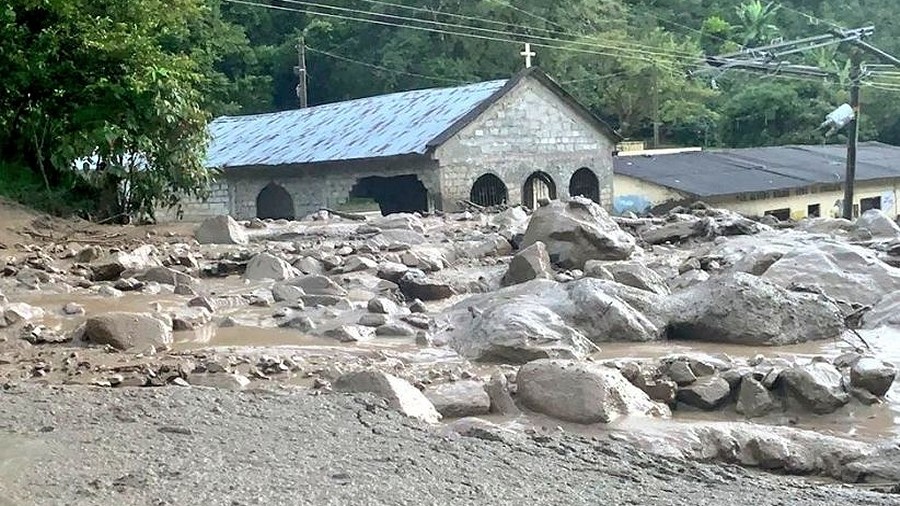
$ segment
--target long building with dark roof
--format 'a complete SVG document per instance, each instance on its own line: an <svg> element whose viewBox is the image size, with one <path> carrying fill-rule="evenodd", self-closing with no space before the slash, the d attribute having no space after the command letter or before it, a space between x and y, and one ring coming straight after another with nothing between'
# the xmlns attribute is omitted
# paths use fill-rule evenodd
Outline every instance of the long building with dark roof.
<svg viewBox="0 0 900 506"><path fill-rule="evenodd" d="M217 214L230 214L238 218L298 218L322 208L355 209L359 206L377 209L384 213L403 211L454 210L462 200L485 206L504 204L535 206L540 199L583 195L612 208L612 159L618 135L541 71L532 67L510 78L455 87L408 91L276 113L219 118L211 123L207 166L221 170L211 198L204 202L184 201L181 210L186 219L198 219Z"/></svg>
<svg viewBox="0 0 900 506"><path fill-rule="evenodd" d="M671 150L624 152L615 157L614 210L620 213L628 211L643 212L652 208L669 204L699 200L751 216L774 215L781 219L799 219L809 216L830 216L840 212L842 201L846 159L846 146L842 145L787 146L715 150ZM900 189L900 147L874 142L861 144L859 149L854 208L856 214L877 207L892 216L900 214L897 193Z"/></svg>

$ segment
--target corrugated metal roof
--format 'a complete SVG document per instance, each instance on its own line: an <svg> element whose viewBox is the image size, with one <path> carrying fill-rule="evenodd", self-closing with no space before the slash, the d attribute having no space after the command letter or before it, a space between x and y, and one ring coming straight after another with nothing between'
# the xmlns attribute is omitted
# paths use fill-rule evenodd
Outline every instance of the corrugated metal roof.
<svg viewBox="0 0 900 506"><path fill-rule="evenodd" d="M805 187L814 184L840 183L844 180L846 146L840 145L813 146L785 146L721 150L645 156L621 156L615 158L615 172L702 197L750 192L780 190ZM900 177L900 147L879 143L862 143L859 150L856 180L861 181Z"/></svg>
<svg viewBox="0 0 900 506"><path fill-rule="evenodd" d="M508 80L499 80L451 88L429 89L403 92L268 114L217 118L210 125L211 142L207 154L207 167L265 166L288 165L372 158L425 153L429 143L505 85Z"/></svg>

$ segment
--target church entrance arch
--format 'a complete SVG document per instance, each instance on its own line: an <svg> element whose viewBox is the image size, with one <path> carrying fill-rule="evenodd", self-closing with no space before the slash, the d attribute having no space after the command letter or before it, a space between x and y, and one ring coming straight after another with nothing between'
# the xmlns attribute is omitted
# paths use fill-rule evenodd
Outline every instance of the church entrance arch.
<svg viewBox="0 0 900 506"><path fill-rule="evenodd" d="M286 189L277 183L271 182L261 190L257 197L256 201L257 217L261 219L284 219L293 220L295 217L294 205L292 197Z"/></svg>
<svg viewBox="0 0 900 506"><path fill-rule="evenodd" d="M531 174L526 180L523 189L523 193L522 204L531 209L536 209L541 200L553 200L557 198L557 192L555 183L550 175L544 172L538 171Z"/></svg>
<svg viewBox="0 0 900 506"><path fill-rule="evenodd" d="M470 192L470 201L480 206L487 207L494 206L506 203L508 198L507 188L504 182L497 176L488 173L481 176L475 181Z"/></svg>
<svg viewBox="0 0 900 506"><path fill-rule="evenodd" d="M594 202L599 203L600 199L599 181L594 172L587 168L580 168L571 177L569 188L569 194L571 197L580 196L588 198Z"/></svg>

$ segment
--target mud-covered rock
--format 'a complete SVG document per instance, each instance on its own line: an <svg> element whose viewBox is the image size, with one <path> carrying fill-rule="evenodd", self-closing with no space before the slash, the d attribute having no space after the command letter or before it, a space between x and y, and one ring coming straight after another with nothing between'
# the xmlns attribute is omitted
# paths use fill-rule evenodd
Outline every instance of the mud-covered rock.
<svg viewBox="0 0 900 506"><path fill-rule="evenodd" d="M587 260L622 260L630 258L636 247L634 237L624 231L611 219L603 208L590 200L582 197L575 197L568 201L553 201L548 205L542 206L534 212L522 242L522 247L527 247L539 241L544 243L552 261L565 268L575 268L582 269Z"/></svg>
<svg viewBox="0 0 900 506"><path fill-rule="evenodd" d="M854 224L857 230L862 230L868 232L873 238L884 239L895 239L900 237L900 226L885 213L879 209L871 209L861 215Z"/></svg>
<svg viewBox="0 0 900 506"><path fill-rule="evenodd" d="M679 388L676 398L679 402L704 410L713 410L718 408L725 404L729 399L731 393L731 389L729 383L719 376L709 376L697 380L686 386Z"/></svg>
<svg viewBox="0 0 900 506"><path fill-rule="evenodd" d="M784 370L780 375L778 381L786 392L799 402L801 406L817 414L827 414L835 411L849 402L849 396L844 389L842 374L831 364L824 362L813 362L809 364L797 366Z"/></svg>
<svg viewBox="0 0 900 506"><path fill-rule="evenodd" d="M300 271L283 259L269 253L263 252L253 257L248 264L243 278L250 280L269 280L282 281L295 278L301 275Z"/></svg>
<svg viewBox="0 0 900 506"><path fill-rule="evenodd" d="M402 293L408 298L426 301L442 300L451 297L457 293L449 283L431 278L419 269L412 269L404 274L398 282L399 287Z"/></svg>
<svg viewBox="0 0 900 506"><path fill-rule="evenodd" d="M673 317L669 324L669 337L677 339L686 339L752 345L782 345L835 338L841 334L844 325L840 310L833 302L817 294L790 292L772 283L745 273L732 273L715 278L673 296Z"/></svg>
<svg viewBox="0 0 900 506"><path fill-rule="evenodd" d="M480 382L472 380L465 380L438 385L427 389L423 392L443 417L448 418L459 418L486 414L490 411L491 401L484 387Z"/></svg>
<svg viewBox="0 0 900 506"><path fill-rule="evenodd" d="M664 296L669 295L670 291L664 279L654 271L641 263L632 261L625 262L611 262L604 265L616 282L622 284Z"/></svg>
<svg viewBox="0 0 900 506"><path fill-rule="evenodd" d="M768 389L758 381L748 375L743 378L740 384L736 407L737 412L744 415L749 418L753 418L763 416L773 411L776 407L775 401Z"/></svg>
<svg viewBox="0 0 900 506"><path fill-rule="evenodd" d="M442 418L434 406L425 396L425 395L405 380L376 370L363 370L342 375L334 381L333 388L339 392L365 392L372 393L386 399L391 407L410 417L419 419L429 423L437 423Z"/></svg>
<svg viewBox="0 0 900 506"><path fill-rule="evenodd" d="M875 396L882 397L887 394L897 376L897 368L874 358L866 357L860 359L853 364L850 373L851 385L869 392Z"/></svg>
<svg viewBox="0 0 900 506"><path fill-rule="evenodd" d="M120 350L141 349L152 346L158 349L167 347L173 342L173 331L171 322L166 322L155 315L148 313L112 312L87 318L81 339L94 344L109 345Z"/></svg>
<svg viewBox="0 0 900 506"><path fill-rule="evenodd" d="M502 286L509 286L537 279L547 279L551 278L553 273L549 255L543 242L538 241L522 250L513 256L508 269L501 282Z"/></svg>
<svg viewBox="0 0 900 506"><path fill-rule="evenodd" d="M232 217L225 215L221 215L206 219L198 228L195 232L195 237L200 244L244 245L248 243L247 235L244 229Z"/></svg>
<svg viewBox="0 0 900 506"><path fill-rule="evenodd" d="M595 363L560 360L539 360L523 365L517 375L518 397L525 406L534 411L562 420L581 424L608 423L622 416L666 416L670 414L668 408L652 401L645 393L627 381L619 371Z"/></svg>

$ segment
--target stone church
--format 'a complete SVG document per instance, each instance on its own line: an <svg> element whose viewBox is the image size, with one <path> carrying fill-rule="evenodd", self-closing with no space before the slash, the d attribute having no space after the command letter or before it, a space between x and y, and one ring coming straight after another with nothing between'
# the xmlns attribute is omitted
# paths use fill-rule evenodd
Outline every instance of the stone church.
<svg viewBox="0 0 900 506"><path fill-rule="evenodd" d="M238 218L299 218L322 208L347 209L364 202L386 214L403 211L456 210L462 200L485 206L507 203L535 207L539 199L583 195L609 208L612 204L613 154L618 136L544 73L532 67L507 80L492 81L457 87L409 91L276 113L218 118L210 124L211 143L207 155L207 165L222 170L210 198L206 202L186 201L181 204L182 218L192 220L225 213Z"/></svg>

